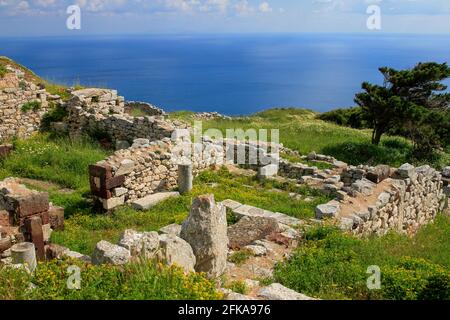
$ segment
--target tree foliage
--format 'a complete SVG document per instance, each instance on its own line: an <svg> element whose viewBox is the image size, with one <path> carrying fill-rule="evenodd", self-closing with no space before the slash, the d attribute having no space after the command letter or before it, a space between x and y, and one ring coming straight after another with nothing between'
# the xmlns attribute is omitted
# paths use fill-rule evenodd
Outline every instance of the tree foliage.
<svg viewBox="0 0 450 320"><path fill-rule="evenodd" d="M450 95L447 91L447 86L441 82L450 76L450 69L446 63L440 64L432 62L417 64L414 68L405 70L396 70L392 68L384 67L379 69L385 79L382 86L364 82L362 86L363 92L356 94L355 101L361 108L364 118L373 130L372 143L378 145L383 134L388 133L400 134L412 140L416 154L422 157L434 150L448 146L450 142Z"/></svg>

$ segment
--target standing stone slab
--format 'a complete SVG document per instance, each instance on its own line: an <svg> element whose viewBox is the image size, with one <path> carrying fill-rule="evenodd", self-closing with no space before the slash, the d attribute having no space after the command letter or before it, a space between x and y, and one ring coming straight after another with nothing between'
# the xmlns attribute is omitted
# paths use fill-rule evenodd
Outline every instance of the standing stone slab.
<svg viewBox="0 0 450 320"><path fill-rule="evenodd" d="M39 261L43 261L45 258L45 249L44 238L43 227L41 218L37 216L32 217L25 220L25 228L26 232L25 236L27 240L33 243L36 249L36 255Z"/></svg>
<svg viewBox="0 0 450 320"><path fill-rule="evenodd" d="M228 245L226 211L225 207L220 204L216 204L213 195L204 195L194 199L189 216L182 226L180 237L187 241L191 246L196 258L196 263L195 270L198 272L204 272L209 278L216 278L222 275L226 268Z"/></svg>
<svg viewBox="0 0 450 320"><path fill-rule="evenodd" d="M182 164L178 165L178 184L180 193L183 194L189 193L192 190L193 186L193 168L192 164Z"/></svg>

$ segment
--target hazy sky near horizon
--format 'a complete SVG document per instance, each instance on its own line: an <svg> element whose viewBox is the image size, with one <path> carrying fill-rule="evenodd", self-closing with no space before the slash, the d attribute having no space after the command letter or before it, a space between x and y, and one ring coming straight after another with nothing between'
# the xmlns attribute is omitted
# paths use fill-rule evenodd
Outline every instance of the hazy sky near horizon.
<svg viewBox="0 0 450 320"><path fill-rule="evenodd" d="M221 33L298 32L344 32L349 33L362 32L405 33L439 33L450 34L450 0L0 0L0 36L43 36L52 35L85 34L174 33ZM67 7L74 4L80 5L81 11L81 30L70 30L66 29ZM377 5L381 10L381 31L371 31L367 29L366 22L370 14L366 11L370 5Z"/></svg>

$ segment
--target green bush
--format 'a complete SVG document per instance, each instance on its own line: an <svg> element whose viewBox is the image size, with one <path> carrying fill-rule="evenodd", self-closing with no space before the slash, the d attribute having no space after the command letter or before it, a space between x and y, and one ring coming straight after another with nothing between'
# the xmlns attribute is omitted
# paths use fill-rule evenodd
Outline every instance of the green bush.
<svg viewBox="0 0 450 320"><path fill-rule="evenodd" d="M346 126L358 129L368 128L369 127L365 121L363 117L362 109L359 107L355 107L353 108L341 109L337 109L329 111L318 115L318 119L329 122L335 123L339 125Z"/></svg>
<svg viewBox="0 0 450 320"><path fill-rule="evenodd" d="M41 123L41 129L45 131L51 130L50 129L52 121L53 122L58 122L62 121L68 116L68 112L66 108L62 105L58 103L56 105L52 103L50 104L49 105L49 110L43 117Z"/></svg>
<svg viewBox="0 0 450 320"><path fill-rule="evenodd" d="M30 101L32 102L28 102L22 105L21 108L22 112L27 112L32 110L33 111L38 111L41 107L41 102L37 101Z"/></svg>
<svg viewBox="0 0 450 320"><path fill-rule="evenodd" d="M249 290L245 282L241 280L236 280L238 281L233 281L228 285L226 287L234 292L239 293L244 295L247 294L248 290Z"/></svg>
<svg viewBox="0 0 450 320"><path fill-rule="evenodd" d="M438 265L429 262L423 259L415 259L407 257L401 260L397 265L390 266L383 270L382 275L382 289L383 297L387 299L402 300L446 300L450 299L450 271Z"/></svg>
<svg viewBox="0 0 450 320"><path fill-rule="evenodd" d="M83 263L78 260L63 260L40 263L34 275L31 276L20 270L0 267L0 299L73 300L167 300L179 300L183 299L193 300L220 299L221 295L216 290L214 282L210 281L202 274L191 273L186 276L182 269L174 266L169 267L151 262L135 263L129 264L120 268L107 265L101 265L97 266ZM68 289L67 280L70 275L67 268L72 265L80 267L81 285L80 290ZM30 289L30 282L34 285L35 289Z"/></svg>

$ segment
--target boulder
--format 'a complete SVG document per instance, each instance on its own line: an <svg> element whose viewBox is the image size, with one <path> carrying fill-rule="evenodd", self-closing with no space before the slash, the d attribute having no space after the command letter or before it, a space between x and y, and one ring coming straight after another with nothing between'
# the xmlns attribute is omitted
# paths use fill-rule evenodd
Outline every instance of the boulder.
<svg viewBox="0 0 450 320"><path fill-rule="evenodd" d="M196 260L195 270L198 272L204 272L209 278L216 278L224 273L226 266L228 245L226 210L224 206L215 203L214 195L203 195L194 199L189 216L185 221L182 226L180 237L188 242L192 247Z"/></svg>
<svg viewBox="0 0 450 320"><path fill-rule="evenodd" d="M261 298L267 300L317 300L307 296L290 289L278 283L274 283L270 285L259 290L258 295Z"/></svg>
<svg viewBox="0 0 450 320"><path fill-rule="evenodd" d="M160 237L160 249L158 252L158 260L168 265L176 265L182 268L186 272L193 272L196 264L196 259L191 246L184 240L180 238L173 235L162 234Z"/></svg>
<svg viewBox="0 0 450 320"><path fill-rule="evenodd" d="M257 216L244 216L235 224L228 227L229 246L233 249L239 249L251 244L255 241L262 239L271 234L279 231L279 226L277 220L273 218L269 218Z"/></svg>
<svg viewBox="0 0 450 320"><path fill-rule="evenodd" d="M92 264L104 264L121 265L125 264L129 262L131 257L130 251L125 248L121 246L115 245L106 241L102 240L103 241L98 242L92 256Z"/></svg>
<svg viewBox="0 0 450 320"><path fill-rule="evenodd" d="M118 245L127 249L130 251L131 256L136 257L142 257L146 259L150 259L154 257L159 247L159 236L157 232L146 232L140 233L134 230L128 229L122 235L119 241Z"/></svg>

